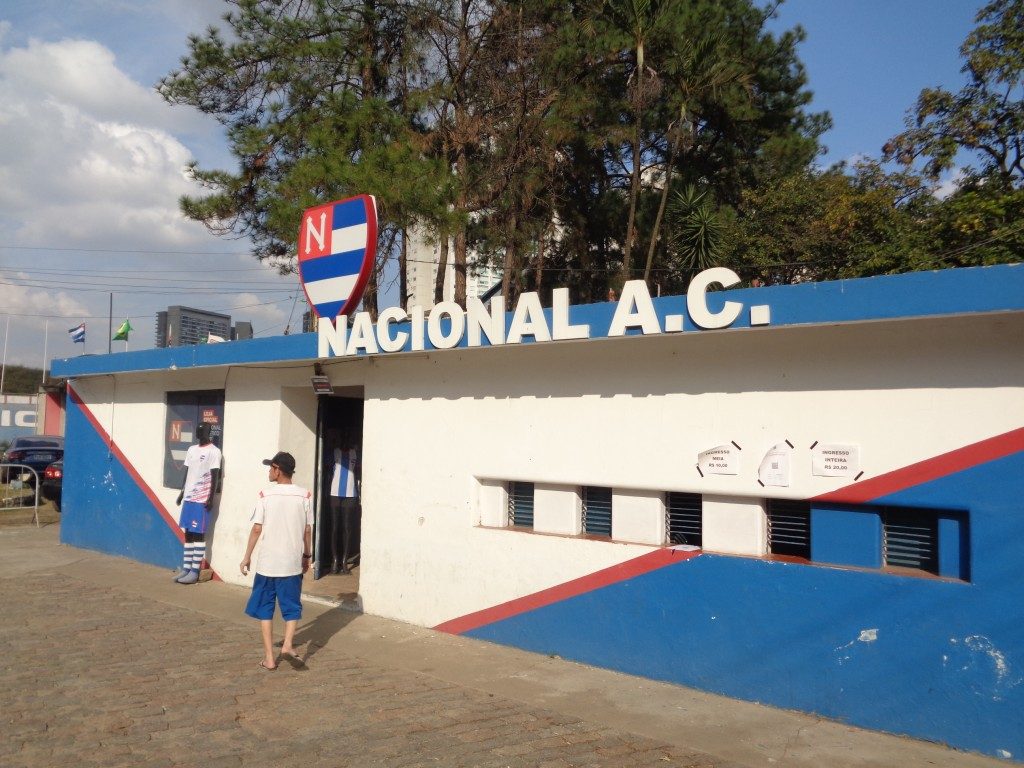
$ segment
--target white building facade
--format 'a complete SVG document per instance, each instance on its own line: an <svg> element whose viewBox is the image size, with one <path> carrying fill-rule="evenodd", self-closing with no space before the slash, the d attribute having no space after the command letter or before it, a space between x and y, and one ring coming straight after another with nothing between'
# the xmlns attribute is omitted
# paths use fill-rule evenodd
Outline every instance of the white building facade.
<svg viewBox="0 0 1024 768"><path fill-rule="evenodd" d="M1024 599L1024 581L1017 577L1024 534L1024 267L1015 265L722 292L652 299L637 287L615 303L542 309L529 293L508 314L442 304L431 312L384 313L376 323L358 315L346 331L204 346L54 361L54 372L69 379L62 541L173 568L180 554L173 484L167 484L167 425L186 421L192 392L197 416L219 419L227 471L208 547L213 567L225 581L247 584L235 567L245 546L254 491L266 481L261 460L284 448L298 459L297 483L320 490L323 416L340 402L361 439L363 462L361 601L366 612L627 672L1015 759L1024 755L1024 627L1013 614ZM334 395L315 396L308 381L316 365L329 379Z"/></svg>

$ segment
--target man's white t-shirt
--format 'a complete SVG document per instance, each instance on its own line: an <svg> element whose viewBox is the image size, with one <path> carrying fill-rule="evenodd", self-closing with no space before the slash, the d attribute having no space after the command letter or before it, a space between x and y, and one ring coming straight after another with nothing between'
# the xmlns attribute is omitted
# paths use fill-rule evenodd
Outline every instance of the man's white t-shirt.
<svg viewBox="0 0 1024 768"><path fill-rule="evenodd" d="M305 489L292 484L275 484L260 492L250 521L263 526L256 558L255 571L265 576L278 577L302 574L302 559L305 527L313 524L311 493Z"/></svg>
<svg viewBox="0 0 1024 768"><path fill-rule="evenodd" d="M187 451L184 463L187 468L185 483L183 487L184 493L183 500L204 503L209 499L212 491L212 477L211 470L220 468L222 455L220 450L215 444L211 443L204 446L198 444L190 446Z"/></svg>

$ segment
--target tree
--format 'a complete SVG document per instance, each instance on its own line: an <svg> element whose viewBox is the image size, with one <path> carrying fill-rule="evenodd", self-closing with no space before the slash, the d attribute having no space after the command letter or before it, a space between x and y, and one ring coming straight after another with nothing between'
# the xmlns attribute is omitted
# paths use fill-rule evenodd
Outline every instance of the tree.
<svg viewBox="0 0 1024 768"><path fill-rule="evenodd" d="M934 258L927 268L935 269L1019 262L1024 254L1024 188L1008 188L982 180L968 179L951 195L935 207L927 222Z"/></svg>
<svg viewBox="0 0 1024 768"><path fill-rule="evenodd" d="M211 194L181 198L182 212L216 232L252 238L256 257L273 260L284 271L293 271L298 222L304 208L361 192L376 195L386 242L416 218L438 218L443 215L449 172L437 158L424 151L424 127L401 107L409 94L401 88L409 69L420 62L414 36L424 21L418 5L389 0L230 0L236 9L225 15L231 43L215 27L189 39L189 51L180 68L163 79L158 89L168 102L190 104L218 118L226 127L229 144L240 165L236 172L189 167L191 175ZM377 264L364 303L375 313Z"/></svg>
<svg viewBox="0 0 1024 768"><path fill-rule="evenodd" d="M929 268L932 251L925 224L928 210L936 203L914 176L887 175L876 162L865 162L855 167L850 175L842 164L823 172L809 168L802 173L786 175L774 182L745 192L735 219L727 226L721 253L721 261L746 279L782 284L882 274Z"/></svg>
<svg viewBox="0 0 1024 768"><path fill-rule="evenodd" d="M604 297L615 276L632 276L635 252L649 252L653 271L667 255L658 237L671 185L697 185L717 205L736 205L744 191L785 170L808 164L826 119L803 111L810 98L795 50L799 30L776 37L764 31L770 13L745 0L633 0L631 22L611 0L250 0L232 0L224 35L214 29L190 38L188 56L158 87L168 102L192 104L223 122L238 170L190 169L207 194L183 197L182 211L216 232L252 238L255 255L292 270L299 215L303 208L360 192L377 195L386 258L411 226L434 235L445 249L452 238L457 302L465 299L467 253L473 248L504 267L506 296L522 289L525 273L535 289L566 284L578 301ZM716 40L703 70L692 54L705 38ZM369 310L377 309L372 283L365 298ZM729 62L729 78L723 79L714 62Z"/></svg>
<svg viewBox="0 0 1024 768"><path fill-rule="evenodd" d="M14 365L7 365L5 369L4 382L4 394L36 394L44 377L44 371L40 369Z"/></svg>
<svg viewBox="0 0 1024 768"><path fill-rule="evenodd" d="M922 159L924 174L933 179L953 167L962 149L981 160L975 174L1007 187L1024 187L1024 78L1024 0L994 0L983 7L976 16L977 26L968 36L960 49L964 64L961 70L970 80L956 95L940 87L922 90L914 108L907 113L907 130L890 140L884 147L884 156L908 166Z"/></svg>
<svg viewBox="0 0 1024 768"><path fill-rule="evenodd" d="M561 237L553 246L548 264L562 263L563 271L552 273L582 301L604 298L608 287L639 275L634 266L635 250L651 255L651 272L664 272L665 244L672 239L668 231L659 246L660 220L672 184L697 185L714 205L737 205L742 192L770 177L805 167L818 152L817 136L830 124L827 115L807 115L806 77L794 50L803 33L798 29L776 37L764 30L774 8L761 9L746 0L669 1L640 7L644 15L628 5L612 14L613 3L581 2L555 54L566 79L564 100L556 107L560 121L573 127L559 148L560 187L555 206ZM644 74L635 76L641 40Z"/></svg>

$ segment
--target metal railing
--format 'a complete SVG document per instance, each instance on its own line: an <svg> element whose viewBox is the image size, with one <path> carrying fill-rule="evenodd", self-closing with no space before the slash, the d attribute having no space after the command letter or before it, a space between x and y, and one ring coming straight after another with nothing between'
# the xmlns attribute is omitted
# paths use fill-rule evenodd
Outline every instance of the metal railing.
<svg viewBox="0 0 1024 768"><path fill-rule="evenodd" d="M37 528L40 527L39 514L40 480L39 472L26 464L10 463L0 463L0 510L5 511L33 508L33 521ZM25 493L26 483L22 478L26 475L31 475L34 481L28 484L32 493ZM25 502L31 499L31 505Z"/></svg>

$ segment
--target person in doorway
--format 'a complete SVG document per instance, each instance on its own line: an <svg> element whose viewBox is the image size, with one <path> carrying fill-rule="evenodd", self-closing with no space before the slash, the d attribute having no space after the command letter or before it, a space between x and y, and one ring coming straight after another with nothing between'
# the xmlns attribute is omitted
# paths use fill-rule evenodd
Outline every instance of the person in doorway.
<svg viewBox="0 0 1024 768"><path fill-rule="evenodd" d="M311 492L292 483L295 466L294 456L286 452L279 452L273 458L262 461L269 466L268 476L273 485L260 492L252 514L252 527L244 557L240 564L241 575L248 575L254 548L260 543L252 591L245 609L247 615L260 621L264 656L259 665L267 671L278 668L273 646L272 623L276 603L286 624L281 654L297 658L293 642L297 624L302 614L301 596L302 578L311 563L313 521Z"/></svg>
<svg viewBox="0 0 1024 768"><path fill-rule="evenodd" d="M347 437L337 442L333 450L333 469L329 496L330 500L332 539L332 562L331 573L350 574L350 562L357 554L354 550L354 539L359 513L359 496L361 480L361 470L358 452L354 442L351 438Z"/></svg>
<svg viewBox="0 0 1024 768"><path fill-rule="evenodd" d="M206 552L205 536L215 495L218 491L222 456L219 448L211 442L212 426L204 422L196 428L198 444L189 447L185 459L186 475L176 503L182 507L178 523L184 533L183 563L180 573L174 578L178 584L195 584L198 580Z"/></svg>

